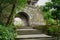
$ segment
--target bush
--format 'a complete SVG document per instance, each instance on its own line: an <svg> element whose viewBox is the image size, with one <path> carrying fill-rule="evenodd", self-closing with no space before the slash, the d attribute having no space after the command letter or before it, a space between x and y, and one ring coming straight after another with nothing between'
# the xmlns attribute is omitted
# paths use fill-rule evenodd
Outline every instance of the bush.
<svg viewBox="0 0 60 40"><path fill-rule="evenodd" d="M48 34L54 36L60 36L60 26L56 25L53 25L49 27L48 30Z"/></svg>
<svg viewBox="0 0 60 40"><path fill-rule="evenodd" d="M8 27L0 25L0 40L15 40L15 35L16 37L14 27L12 26L8 26Z"/></svg>
<svg viewBox="0 0 60 40"><path fill-rule="evenodd" d="M56 24L54 19L50 18L49 17L48 22L50 25L55 24Z"/></svg>

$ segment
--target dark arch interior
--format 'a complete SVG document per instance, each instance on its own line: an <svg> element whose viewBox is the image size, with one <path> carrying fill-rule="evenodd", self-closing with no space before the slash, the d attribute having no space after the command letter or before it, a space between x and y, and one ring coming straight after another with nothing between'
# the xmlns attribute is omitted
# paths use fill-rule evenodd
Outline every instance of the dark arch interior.
<svg viewBox="0 0 60 40"><path fill-rule="evenodd" d="M18 14L19 16L17 17L21 18L25 25L25 26L29 26L29 15L27 13L23 12L19 12Z"/></svg>

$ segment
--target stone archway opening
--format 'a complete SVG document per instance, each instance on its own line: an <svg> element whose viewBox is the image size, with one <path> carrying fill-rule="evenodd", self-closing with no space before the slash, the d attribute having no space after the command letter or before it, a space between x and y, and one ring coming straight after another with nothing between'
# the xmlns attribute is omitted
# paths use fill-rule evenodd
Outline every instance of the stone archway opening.
<svg viewBox="0 0 60 40"><path fill-rule="evenodd" d="M20 24L22 23L23 25L21 26L29 26L29 15L27 13L23 12L19 12L18 14L19 15L15 17L18 18L19 18L20 22L19 20Z"/></svg>

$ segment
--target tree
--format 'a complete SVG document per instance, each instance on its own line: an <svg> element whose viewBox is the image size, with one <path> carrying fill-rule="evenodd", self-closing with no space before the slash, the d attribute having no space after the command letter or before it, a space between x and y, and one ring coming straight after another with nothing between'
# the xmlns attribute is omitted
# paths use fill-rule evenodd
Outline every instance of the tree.
<svg viewBox="0 0 60 40"><path fill-rule="evenodd" d="M47 26L49 27L48 30L49 33L53 35L51 36L56 36L57 38L57 40L60 40L60 0L51 0L51 2L47 2L45 6L43 8L44 14L45 16L46 14L45 19L49 20L47 22L51 23L49 24L51 25L52 23L53 22L53 24L55 24L55 22L54 21L53 21L50 20L55 20L56 22L56 23L56 25L55 25L50 26L51 27Z"/></svg>
<svg viewBox="0 0 60 40"><path fill-rule="evenodd" d="M11 23L13 19L14 13L16 13L15 9L16 10L21 10L21 8L24 8L27 2L27 0L0 0L0 24L7 25L11 24Z"/></svg>
<svg viewBox="0 0 60 40"><path fill-rule="evenodd" d="M47 2L45 6L43 6L43 11L46 12L50 12L48 14L49 18L51 18L57 21L57 23L59 19L60 21L60 7L59 3L60 5L60 0L51 0L51 2ZM46 14L46 13L45 12L45 14ZM50 15L50 16L49 17L49 15ZM47 18L47 17L46 16L46 18Z"/></svg>
<svg viewBox="0 0 60 40"><path fill-rule="evenodd" d="M0 0L0 40L15 40L16 35L15 30L15 26L11 25L11 24L13 20L13 18L15 14L17 9L20 10L22 9L20 8L24 8L26 4L26 1L28 0Z"/></svg>

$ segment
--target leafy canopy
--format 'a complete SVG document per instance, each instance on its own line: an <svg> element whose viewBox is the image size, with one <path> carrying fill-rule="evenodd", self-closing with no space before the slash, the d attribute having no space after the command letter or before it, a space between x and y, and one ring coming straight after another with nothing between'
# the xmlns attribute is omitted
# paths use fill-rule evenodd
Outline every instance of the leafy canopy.
<svg viewBox="0 0 60 40"><path fill-rule="evenodd" d="M16 3L15 4L17 8L19 7L20 8L21 7L25 7L25 6L27 2L27 0L0 0L0 8L1 6L4 7L7 6L6 7L10 4ZM7 4L8 5L6 5L6 4ZM4 5L5 5L5 6L4 6Z"/></svg>

